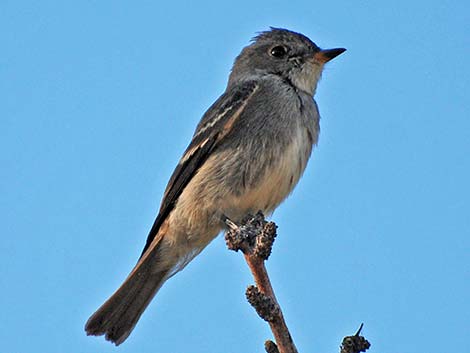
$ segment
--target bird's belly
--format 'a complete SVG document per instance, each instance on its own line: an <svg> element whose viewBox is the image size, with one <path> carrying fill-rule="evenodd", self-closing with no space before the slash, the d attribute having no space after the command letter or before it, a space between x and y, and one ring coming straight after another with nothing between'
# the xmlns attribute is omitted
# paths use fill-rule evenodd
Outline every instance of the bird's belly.
<svg viewBox="0 0 470 353"><path fill-rule="evenodd" d="M264 169L260 171L262 175L258 178L258 182L248 187L240 194L234 197L231 201L231 212L234 213L235 219L244 217L248 213L254 213L260 210L266 214L270 213L290 194L300 178L305 168L312 149L312 145L311 141L307 136L307 131L299 127L294 138L290 144L279 152L273 162Z"/></svg>

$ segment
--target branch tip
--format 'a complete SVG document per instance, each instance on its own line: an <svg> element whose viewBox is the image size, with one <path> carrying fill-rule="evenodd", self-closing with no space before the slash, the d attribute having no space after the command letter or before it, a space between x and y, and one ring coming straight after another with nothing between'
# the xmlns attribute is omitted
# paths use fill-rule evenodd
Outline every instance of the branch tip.
<svg viewBox="0 0 470 353"><path fill-rule="evenodd" d="M256 241L254 249L254 255L264 260L268 259L271 253L273 244L277 234L276 233L277 226L272 222L265 222L262 230L256 238Z"/></svg>
<svg viewBox="0 0 470 353"><path fill-rule="evenodd" d="M362 323L354 336L350 336L344 337L343 341L340 348L340 353L357 353L364 352L370 348L370 342L362 336L359 335L364 325Z"/></svg>
<svg viewBox="0 0 470 353"><path fill-rule="evenodd" d="M246 297L248 301L256 311L260 317L264 320L268 322L272 322L279 317L280 310L278 305L274 302L272 298L262 293L256 286L252 285L247 288L246 293Z"/></svg>
<svg viewBox="0 0 470 353"><path fill-rule="evenodd" d="M359 336L361 332L364 325L362 322L358 330L355 335L355 336Z"/></svg>
<svg viewBox="0 0 470 353"><path fill-rule="evenodd" d="M273 341L269 340L268 339L265 343L265 349L267 353L279 353L279 350L277 346Z"/></svg>

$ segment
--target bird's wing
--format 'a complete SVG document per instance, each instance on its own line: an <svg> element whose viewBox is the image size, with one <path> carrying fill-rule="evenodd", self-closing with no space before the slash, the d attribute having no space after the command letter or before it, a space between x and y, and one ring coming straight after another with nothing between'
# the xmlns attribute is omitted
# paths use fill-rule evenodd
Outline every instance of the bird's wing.
<svg viewBox="0 0 470 353"><path fill-rule="evenodd" d="M229 134L232 129L234 124L244 109L246 105L259 87L255 81L248 81L225 93L210 107L203 117L196 130L191 142L173 173L166 188L158 215L150 231L144 248L142 252L141 257L145 254L146 251L158 243L158 239L154 242L161 226L174 207L179 197L192 178L207 159L215 147Z"/></svg>

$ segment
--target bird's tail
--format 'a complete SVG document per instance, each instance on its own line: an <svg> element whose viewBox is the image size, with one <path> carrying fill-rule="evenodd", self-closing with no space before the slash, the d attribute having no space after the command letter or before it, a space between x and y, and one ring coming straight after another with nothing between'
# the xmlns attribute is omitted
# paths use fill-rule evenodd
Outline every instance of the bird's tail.
<svg viewBox="0 0 470 353"><path fill-rule="evenodd" d="M106 339L118 345L125 341L132 331L143 312L164 282L172 275L172 265L168 263L161 263L161 259L166 247L161 238L158 243L144 254L128 277L118 290L90 317L85 326L85 330L88 335L93 335L97 336L104 335Z"/></svg>

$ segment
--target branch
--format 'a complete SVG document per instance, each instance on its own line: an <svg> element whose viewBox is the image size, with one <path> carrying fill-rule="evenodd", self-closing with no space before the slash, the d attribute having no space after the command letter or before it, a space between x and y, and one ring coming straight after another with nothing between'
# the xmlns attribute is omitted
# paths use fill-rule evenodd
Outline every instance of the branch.
<svg viewBox="0 0 470 353"><path fill-rule="evenodd" d="M269 257L276 234L276 230L277 226L272 222L267 222L260 211L254 216L248 215L242 222L240 227L227 218L225 221L229 229L225 237L228 248L235 251L241 250L250 269L253 275L256 285L248 287L246 292L246 296L249 302L255 309L260 317L268 322L275 339L276 343L269 341L265 344L266 351L269 353L277 352L282 353L298 353L286 324L280 307L275 296L270 280L265 267L264 262Z"/></svg>
<svg viewBox="0 0 470 353"><path fill-rule="evenodd" d="M277 226L272 222L267 222L260 211L255 216L247 215L242 221L239 226L225 216L224 221L229 229L225 235L226 244L230 250L236 251L241 250L250 269L253 275L256 285L249 286L246 291L246 298L262 319L268 322L275 339L276 343L269 340L265 342L265 349L267 353L298 353L285 321L280 307L275 296L264 262L269 258L276 235ZM354 336L348 336L343 339L340 353L357 353L364 352L370 347L370 343L363 337L359 335L363 325L361 324L360 328Z"/></svg>
<svg viewBox="0 0 470 353"><path fill-rule="evenodd" d="M340 353L357 353L364 352L368 349L370 348L370 343L362 336L360 336L360 333L363 327L363 324L361 324L358 330L355 335L351 336L348 336L344 337L342 344L340 348Z"/></svg>

